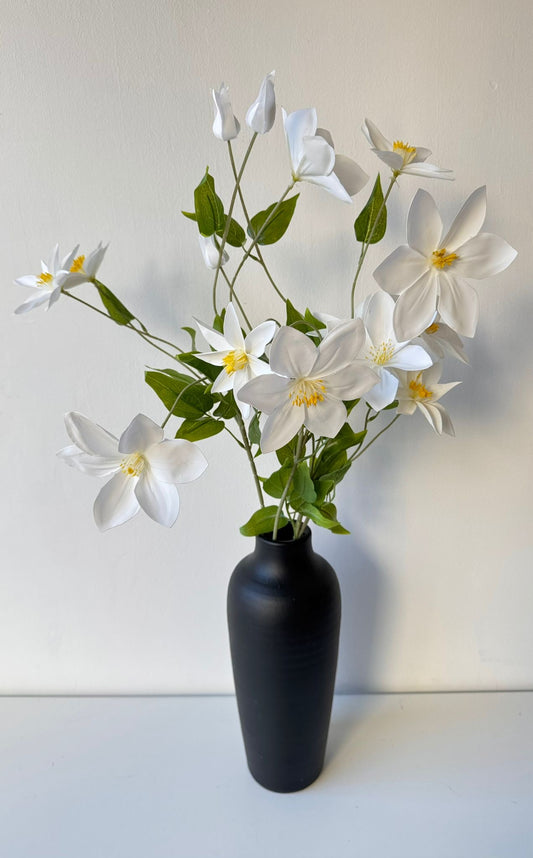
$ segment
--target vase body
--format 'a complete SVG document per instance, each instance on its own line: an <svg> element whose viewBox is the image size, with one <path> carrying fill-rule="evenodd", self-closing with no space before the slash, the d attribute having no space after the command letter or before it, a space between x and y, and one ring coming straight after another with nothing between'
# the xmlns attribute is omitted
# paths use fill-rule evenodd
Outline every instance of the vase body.
<svg viewBox="0 0 533 858"><path fill-rule="evenodd" d="M335 572L325 560L312 550L311 531L307 529L299 540L281 540L274 542L266 536L257 536L255 551L243 559L234 570L228 589L228 621L233 670L239 714L249 769L254 777L263 787L278 792L292 792L305 788L319 776L323 765L331 712L337 662L341 609L340 589Z"/></svg>

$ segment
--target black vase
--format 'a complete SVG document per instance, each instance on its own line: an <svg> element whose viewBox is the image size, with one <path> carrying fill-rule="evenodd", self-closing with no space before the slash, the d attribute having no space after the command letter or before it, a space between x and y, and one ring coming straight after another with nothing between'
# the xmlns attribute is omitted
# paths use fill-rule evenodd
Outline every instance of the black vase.
<svg viewBox="0 0 533 858"><path fill-rule="evenodd" d="M298 540L293 539L289 525L280 531L276 542L267 536L257 536L255 551L243 559L234 570L228 589L228 625L237 702L248 765L253 776L263 787L278 792L291 792L303 789L317 778L323 767L336 672L341 611L340 589L334 569L313 550L310 529Z"/></svg>

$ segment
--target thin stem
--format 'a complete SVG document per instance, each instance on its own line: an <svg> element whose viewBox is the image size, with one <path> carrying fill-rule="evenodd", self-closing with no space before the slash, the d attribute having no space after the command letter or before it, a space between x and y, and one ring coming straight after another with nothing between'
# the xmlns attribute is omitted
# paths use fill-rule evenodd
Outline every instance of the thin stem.
<svg viewBox="0 0 533 858"><path fill-rule="evenodd" d="M236 177L235 184L226 218L224 230L219 248L219 257L215 273L213 287L213 305L215 314L218 315L216 296L216 290L219 273L222 268L222 260L225 246L231 223L231 217L235 203L241 177L242 177L244 170L257 136L257 131L253 135L245 154L239 173ZM230 147L230 140L228 144Z"/></svg>
<svg viewBox="0 0 533 858"><path fill-rule="evenodd" d="M295 452L293 465L279 503L274 522L272 537L273 541L276 541L279 525L279 521L281 514L283 505L287 497L298 465L300 461L304 437L304 428L302 427L299 432L296 450Z"/></svg>
<svg viewBox="0 0 533 858"><path fill-rule="evenodd" d="M236 293L234 293L233 297L237 305L245 323L248 327L249 331L252 331L252 326ZM222 268L222 273L225 280L229 288L231 289L231 282L228 277L225 271Z"/></svg>
<svg viewBox="0 0 533 858"><path fill-rule="evenodd" d="M176 406L184 393L190 388L198 383L198 379L191 382L184 387L178 394L172 406L164 420L161 424L161 428L164 429L168 421L172 415Z"/></svg>
<svg viewBox="0 0 533 858"><path fill-rule="evenodd" d="M357 267L354 278L351 291L351 318L354 318L355 308L355 291L359 275L374 234L393 187L397 180L399 173L394 171L382 203L379 209L367 240L362 245Z"/></svg>
<svg viewBox="0 0 533 858"><path fill-rule="evenodd" d="M252 471L261 508L265 506L264 499L258 474L245 426L241 413L239 410L235 418L240 430L244 447L246 451Z"/></svg>
<svg viewBox="0 0 533 858"><path fill-rule="evenodd" d="M397 414L390 423L385 426L379 433L377 433L371 441L350 457L349 461L352 463L358 458L385 432L398 420L401 415Z"/></svg>
<svg viewBox="0 0 533 858"><path fill-rule="evenodd" d="M236 280L243 266L260 239L266 228L275 216L285 198L294 186L295 182L294 179L288 186L283 194L274 207L272 211L265 221L242 258L232 279L230 289L230 300L232 299Z"/></svg>

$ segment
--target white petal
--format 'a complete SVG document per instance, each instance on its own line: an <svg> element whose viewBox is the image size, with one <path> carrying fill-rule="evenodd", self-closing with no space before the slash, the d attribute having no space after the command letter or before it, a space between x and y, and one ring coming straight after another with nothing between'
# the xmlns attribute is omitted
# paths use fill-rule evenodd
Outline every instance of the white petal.
<svg viewBox="0 0 533 858"><path fill-rule="evenodd" d="M381 372L381 380L364 395L365 400L375 411L379 411L394 401L398 386L398 379L391 373L383 369Z"/></svg>
<svg viewBox="0 0 533 858"><path fill-rule="evenodd" d="M421 346L414 344L409 344L396 351L392 359L388 362L388 366L408 371L414 371L428 368L433 364L433 360Z"/></svg>
<svg viewBox="0 0 533 858"><path fill-rule="evenodd" d="M42 293L27 299L15 309L14 313L18 315L26 313L37 307L49 302L51 294L48 290Z"/></svg>
<svg viewBox="0 0 533 858"><path fill-rule="evenodd" d="M439 272L440 292L438 310L443 320L459 334L463 336L471 337L475 335L479 314L479 300L476 291L465 281L444 272Z"/></svg>
<svg viewBox="0 0 533 858"><path fill-rule="evenodd" d="M429 264L427 259L406 245L402 245L390 254L378 267L372 274L382 289L391 294L399 294L414 283L428 270Z"/></svg>
<svg viewBox="0 0 533 858"><path fill-rule="evenodd" d="M78 448L87 453L103 457L118 457L118 441L116 437L112 435L100 426L96 424L83 415L77 412L70 412L65 415L65 422L66 430L70 438Z"/></svg>
<svg viewBox="0 0 533 858"><path fill-rule="evenodd" d="M272 412L266 421L261 434L261 449L263 453L272 452L280 448L290 441L302 426L306 415L304 406L294 406L288 401ZM251 384L259 380L255 379Z"/></svg>
<svg viewBox="0 0 533 858"><path fill-rule="evenodd" d="M213 126L213 132L217 138L226 141L230 140L236 137L240 130L240 125L233 113L231 104L229 98L229 88L222 84L219 90L212 90L213 97L215 104L215 116Z"/></svg>
<svg viewBox="0 0 533 858"><path fill-rule="evenodd" d="M436 410L440 413L441 421L441 432L449 435L453 437L455 436L455 432L453 424L447 412L444 408L440 403L432 403L432 408Z"/></svg>
<svg viewBox="0 0 533 858"><path fill-rule="evenodd" d="M271 341L275 334L277 327L277 323L272 320L267 320L251 331L246 337L244 343L244 349L248 355L259 357L263 355L267 344Z"/></svg>
<svg viewBox="0 0 533 858"><path fill-rule="evenodd" d="M120 458L116 457L102 457L82 452L80 453L79 448L75 445L73 445L58 451L57 456L68 465L83 473L93 476L102 477L110 476L115 473L120 467Z"/></svg>
<svg viewBox="0 0 533 858"><path fill-rule="evenodd" d="M376 372L368 366L361 363L357 363L350 367L346 367L327 378L327 392L332 396L339 399L346 400L354 399L366 393L379 380Z"/></svg>
<svg viewBox="0 0 533 858"><path fill-rule="evenodd" d="M440 410L434 405L427 403L417 402L417 406L426 419L438 434L442 434L442 415Z"/></svg>
<svg viewBox="0 0 533 858"><path fill-rule="evenodd" d="M61 286L57 286L51 293L49 297L49 301L46 308L47 312L59 299L61 294Z"/></svg>
<svg viewBox="0 0 533 858"><path fill-rule="evenodd" d="M369 178L368 174L352 159L342 154L336 154L333 172L349 196L353 196L361 191L366 184Z"/></svg>
<svg viewBox="0 0 533 858"><path fill-rule="evenodd" d="M513 248L502 238L496 235L487 233L481 233L461 246L458 259L453 264L453 269L458 275L480 279L497 274L509 266L517 255L517 251Z"/></svg>
<svg viewBox="0 0 533 858"><path fill-rule="evenodd" d="M88 277L92 278L95 276L102 262L109 245L103 246L101 241L96 249L91 252L85 261L84 265L84 269Z"/></svg>
<svg viewBox="0 0 533 858"><path fill-rule="evenodd" d="M304 179L319 176L317 177L327 176L333 169L335 162L335 153L331 146L321 136L314 136L312 137L304 137L301 142L299 151L300 159L296 167L295 172L297 176Z"/></svg>
<svg viewBox="0 0 533 858"><path fill-rule="evenodd" d="M391 150L392 146L391 142L387 140L374 123L365 118L362 128L363 133L371 146L378 150Z"/></svg>
<svg viewBox="0 0 533 858"><path fill-rule="evenodd" d="M135 495L135 480L120 471L100 490L94 504L93 511L96 524L102 530L106 530L124 523L134 516L139 511L139 505Z"/></svg>
<svg viewBox="0 0 533 858"><path fill-rule="evenodd" d="M150 418L143 414L138 414L124 431L119 440L119 450L121 453L128 454L136 452L143 452L153 445L158 443L163 440L164 436L163 429Z"/></svg>
<svg viewBox="0 0 533 858"><path fill-rule="evenodd" d="M202 335L208 344L218 351L227 353L233 350L233 348L230 343L226 340L223 334L216 330L203 324L199 320L195 319L195 321Z"/></svg>
<svg viewBox="0 0 533 858"><path fill-rule="evenodd" d="M317 357L317 348L309 337L293 328L285 326L280 328L273 341L270 353L270 364L272 371L288 378L307 377Z"/></svg>
<svg viewBox="0 0 533 858"><path fill-rule="evenodd" d="M72 264L77 255L79 248L79 244L73 248L73 250L61 261L60 265L60 269L69 271Z"/></svg>
<svg viewBox="0 0 533 858"><path fill-rule="evenodd" d="M394 171L403 171L403 165L404 161L403 157L400 153L392 151L382 151L375 149L374 151L376 155Z"/></svg>
<svg viewBox="0 0 533 858"><path fill-rule="evenodd" d="M315 362L310 372L314 378L328 376L333 373L352 363L357 357L364 342L365 334L364 326L361 319L354 319L335 328L320 344Z"/></svg>
<svg viewBox="0 0 533 858"><path fill-rule="evenodd" d="M55 275L59 268L59 244L56 244L50 253L49 262L47 267L48 271Z"/></svg>
<svg viewBox="0 0 533 858"><path fill-rule="evenodd" d="M427 159L431 154L431 150L423 147L416 147L416 152L412 162L410 163L415 163L419 164L427 160Z"/></svg>
<svg viewBox="0 0 533 858"><path fill-rule="evenodd" d="M244 349L244 339L236 312L232 303L230 302L226 309L223 328L226 341L231 345L232 349Z"/></svg>
<svg viewBox="0 0 533 858"><path fill-rule="evenodd" d="M448 232L442 241L441 246L449 252L455 251L459 247L472 238L481 230L486 214L486 187L482 186L472 193L466 201L452 224Z"/></svg>
<svg viewBox="0 0 533 858"><path fill-rule="evenodd" d="M427 178L434 178L452 181L454 180L453 170L442 168L432 164L426 163L417 163L415 160L402 169L402 173Z"/></svg>
<svg viewBox="0 0 533 858"><path fill-rule="evenodd" d="M275 121L276 107L274 87L274 78L275 72L273 71L264 78L257 99L250 107L246 115L246 122L251 129L257 133L263 134L268 132L272 127Z"/></svg>
<svg viewBox="0 0 533 858"><path fill-rule="evenodd" d="M319 401L316 405L305 408L306 414L304 424L316 437L335 437L343 425L347 418L346 408L341 400L329 397L327 393L323 401Z"/></svg>
<svg viewBox="0 0 533 858"><path fill-rule="evenodd" d="M14 280L14 284L18 285L33 288L37 287L37 283L38 279L36 275L26 275L21 277Z"/></svg>
<svg viewBox="0 0 533 858"><path fill-rule="evenodd" d="M224 366L223 359L234 350L226 348L225 350L221 351L216 351L203 353L199 353L195 355L198 358L211 365L218 366Z"/></svg>
<svg viewBox="0 0 533 858"><path fill-rule="evenodd" d="M315 135L317 124L316 110L313 108L295 111L289 114L282 110L283 115L284 127L287 139L293 170L295 170L300 159L300 149L302 140L304 136L311 136Z"/></svg>
<svg viewBox="0 0 533 858"><path fill-rule="evenodd" d="M377 291L366 299L363 311L363 320L367 331L373 346L378 347L382 343L390 339L396 340L394 333L392 320L395 306L395 302L391 295L383 291Z"/></svg>
<svg viewBox="0 0 533 858"><path fill-rule="evenodd" d="M419 189L414 198L409 211L407 223L407 238L409 246L425 257L430 257L433 252L441 247L440 240L442 233L442 221L433 197L424 190Z"/></svg>
<svg viewBox="0 0 533 858"><path fill-rule="evenodd" d="M148 516L163 526L171 527L176 520L179 510L179 498L177 488L173 485L158 481L150 468L145 468L135 487L135 496L141 507Z"/></svg>
<svg viewBox="0 0 533 858"><path fill-rule="evenodd" d="M267 414L271 414L275 410L289 401L289 394L292 383L285 378L278 375L269 374L257 377L248 382L239 392L239 399L244 402L252 405L258 410Z"/></svg>
<svg viewBox="0 0 533 858"><path fill-rule="evenodd" d="M225 367L219 374L215 380L212 386L212 393L223 393L227 392L232 389L233 389L234 383L235 374L227 374Z"/></svg>
<svg viewBox="0 0 533 858"><path fill-rule="evenodd" d="M205 470L207 466L207 460L201 451L195 444L183 439L167 439L153 446L146 454L151 468L157 480L166 483L185 483L197 479Z"/></svg>
<svg viewBox="0 0 533 858"><path fill-rule="evenodd" d="M220 254L220 250L216 243L215 236L207 236L199 235L198 237L200 247L206 266L211 269L215 269L218 267ZM222 256L221 265L223 266L229 259L228 253L224 249Z"/></svg>
<svg viewBox="0 0 533 858"><path fill-rule="evenodd" d="M328 176L304 176L305 180L312 184L318 185L341 201L351 204L352 200L348 193L344 188L340 181L333 171Z"/></svg>
<svg viewBox="0 0 533 858"><path fill-rule="evenodd" d="M406 342L421 334L429 325L434 317L438 298L437 277L433 271L428 271L415 283L400 295L396 304L393 320L397 338L399 342Z"/></svg>
<svg viewBox="0 0 533 858"><path fill-rule="evenodd" d="M250 372L251 379L260 375L271 374L271 370L269 364L253 355L248 355L248 365Z"/></svg>

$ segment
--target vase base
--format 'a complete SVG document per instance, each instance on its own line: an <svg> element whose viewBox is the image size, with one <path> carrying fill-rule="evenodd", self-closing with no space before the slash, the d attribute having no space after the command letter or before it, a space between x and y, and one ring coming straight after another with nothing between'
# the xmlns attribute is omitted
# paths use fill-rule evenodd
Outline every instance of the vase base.
<svg viewBox="0 0 533 858"><path fill-rule="evenodd" d="M301 791L312 785L318 778L322 771L323 767L322 765L310 775L308 774L304 777L285 778L283 779L266 777L262 774L256 774L248 765L248 770L255 781L262 787L269 791L281 794L293 793Z"/></svg>

